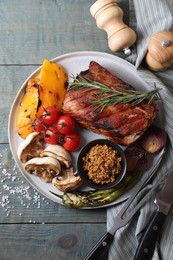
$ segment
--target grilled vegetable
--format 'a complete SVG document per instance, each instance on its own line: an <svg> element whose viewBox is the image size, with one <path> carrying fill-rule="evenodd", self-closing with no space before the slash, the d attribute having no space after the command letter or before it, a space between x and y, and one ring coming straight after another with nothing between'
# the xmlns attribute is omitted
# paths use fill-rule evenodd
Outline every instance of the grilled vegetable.
<svg viewBox="0 0 173 260"><path fill-rule="evenodd" d="M56 188L62 191L71 191L77 189L82 183L82 181L79 175L77 175L74 171L73 167L69 167L71 168L62 168L61 172L62 173L54 178L53 177L52 183Z"/></svg>
<svg viewBox="0 0 173 260"><path fill-rule="evenodd" d="M67 76L63 68L58 64L45 60L42 67L41 72L40 79L36 78L31 78L26 85L24 92L24 95L21 102L17 117L16 125L18 134L24 139L33 131L33 126L32 124L36 118L42 116L45 108L50 107L55 107L59 111L62 103L64 99L66 92L66 88Z"/></svg>
<svg viewBox="0 0 173 260"><path fill-rule="evenodd" d="M66 168L70 168L72 164L72 161L70 153L67 152L62 146L58 145L48 145L40 154L41 157L47 156L52 157L58 160L62 164L66 166Z"/></svg>
<svg viewBox="0 0 173 260"><path fill-rule="evenodd" d="M40 104L39 97L39 79L35 78L33 78L29 80L25 87L24 91L24 95L20 104L20 106L18 112L16 121L17 133L24 139L33 131L32 122L34 121L38 108Z"/></svg>
<svg viewBox="0 0 173 260"><path fill-rule="evenodd" d="M44 60L41 71L40 80L41 85L40 94L41 105L39 108L37 115L42 115L44 108L49 107L55 107L59 110L64 99L66 92L67 76L64 70L60 65L53 62L47 61L49 60Z"/></svg>
<svg viewBox="0 0 173 260"><path fill-rule="evenodd" d="M54 195L62 199L62 201L65 206L77 208L86 207L96 207L104 205L110 203L114 201L118 198L137 181L139 176L134 173L128 175L120 185L116 188L109 189L105 190L83 191L76 191L66 192L62 195L57 194L51 191L50 192Z"/></svg>
<svg viewBox="0 0 173 260"><path fill-rule="evenodd" d="M59 161L54 158L50 157L40 157L36 158L32 158L31 160L27 161L25 165L25 169L28 173L37 175L39 177L44 181L47 182L51 182L53 178L59 174L61 170L61 166L59 162Z"/></svg>
<svg viewBox="0 0 173 260"><path fill-rule="evenodd" d="M164 147L166 143L167 135L164 129L159 128L161 127L157 127L153 125L152 126L151 125L147 131L146 131L142 137L141 142L142 147L148 152L148 153L153 154L159 151Z"/></svg>
<svg viewBox="0 0 173 260"><path fill-rule="evenodd" d="M142 148L138 142L136 142L130 145L125 149L125 153L127 162L127 170L130 172L138 171L139 172L143 172L147 170L150 166L150 159L147 152Z"/></svg>
<svg viewBox="0 0 173 260"><path fill-rule="evenodd" d="M31 132L27 137L19 146L17 152L19 160L23 163L25 163L29 160L35 157L39 157L41 152L44 148L43 142L43 138L41 134L37 132Z"/></svg>

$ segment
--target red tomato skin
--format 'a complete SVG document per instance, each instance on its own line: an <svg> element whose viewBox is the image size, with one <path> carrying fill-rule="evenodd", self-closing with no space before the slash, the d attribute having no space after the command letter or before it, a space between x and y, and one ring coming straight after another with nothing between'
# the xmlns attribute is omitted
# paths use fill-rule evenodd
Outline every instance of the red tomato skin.
<svg viewBox="0 0 173 260"><path fill-rule="evenodd" d="M79 135L73 132L74 133L71 133L65 136L64 139L63 147L68 151L71 152L77 150L80 146L81 139Z"/></svg>
<svg viewBox="0 0 173 260"><path fill-rule="evenodd" d="M60 116L58 120L56 125L57 129L59 132L60 133L64 135L68 135L69 134L74 130L75 126L75 121L71 116L65 115L61 115L63 116Z"/></svg>
<svg viewBox="0 0 173 260"><path fill-rule="evenodd" d="M42 132L45 131L46 126L43 124L42 119L38 118L37 118L33 121L32 126L34 130L34 131L38 132Z"/></svg>
<svg viewBox="0 0 173 260"><path fill-rule="evenodd" d="M47 125L52 125L56 123L59 117L60 113L55 107L49 107L45 108L43 113L42 118L43 123L45 123Z"/></svg>
<svg viewBox="0 0 173 260"><path fill-rule="evenodd" d="M46 130L45 134L44 139L46 143L51 144L58 144L59 140L60 140L60 136L58 132L56 127L52 126L51 126Z"/></svg>

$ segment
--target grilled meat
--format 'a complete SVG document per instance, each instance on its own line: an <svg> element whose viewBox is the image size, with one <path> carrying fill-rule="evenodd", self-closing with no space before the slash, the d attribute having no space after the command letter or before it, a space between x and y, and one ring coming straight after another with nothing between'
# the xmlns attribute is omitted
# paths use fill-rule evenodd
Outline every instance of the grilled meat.
<svg viewBox="0 0 173 260"><path fill-rule="evenodd" d="M96 107L90 103L99 98L98 93L99 90L92 90L86 91L80 87L76 90L71 89L67 92L62 108L62 112L66 114L71 115L81 126L86 128L94 132L102 135L106 138L114 141L121 145L128 145L133 142L137 140L152 123L156 115L157 108L155 103L149 103L143 102L135 106L131 103L119 104L109 106L103 109L100 107ZM129 89L134 89L132 87L116 77L96 62L92 61L89 66L89 70L79 73L82 77L96 81L104 84L112 88L117 88L122 91Z"/></svg>

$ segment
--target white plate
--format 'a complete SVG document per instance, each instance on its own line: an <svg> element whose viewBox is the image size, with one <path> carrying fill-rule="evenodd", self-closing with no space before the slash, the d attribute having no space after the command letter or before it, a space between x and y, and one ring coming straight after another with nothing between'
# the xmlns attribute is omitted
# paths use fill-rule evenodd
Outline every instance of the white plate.
<svg viewBox="0 0 173 260"><path fill-rule="evenodd" d="M88 69L89 64L91 61L95 61L127 83L133 86L139 90L149 90L152 88L138 75L134 66L122 59L113 55L99 52L85 52L76 52L63 55L51 60L60 64L65 70L69 76L77 74L84 70ZM26 80L21 87L12 105L9 118L8 131L9 141L11 150L15 161L18 167L21 172L31 185L32 185L41 193L48 198L55 202L62 204L61 199L51 194L50 190L57 193L63 194L55 188L54 188L52 184L45 183L40 179L36 176L28 174L24 169L24 165L18 160L17 154L17 150L19 145L23 140L18 135L16 131L16 118L20 102L23 96L23 91L26 84L29 79L33 77L39 77L40 73L41 67L40 67L32 73ZM85 142L92 140L100 136L86 130L82 130L81 134ZM163 128L163 112L161 102L159 102L158 107L159 107L156 120L160 122ZM113 205L128 198L130 192L128 192L110 204L108 204ZM153 168L161 155L159 153L154 159L153 164ZM75 159L78 153L79 152L75 152L72 156L75 165ZM107 204L101 207L108 206Z"/></svg>

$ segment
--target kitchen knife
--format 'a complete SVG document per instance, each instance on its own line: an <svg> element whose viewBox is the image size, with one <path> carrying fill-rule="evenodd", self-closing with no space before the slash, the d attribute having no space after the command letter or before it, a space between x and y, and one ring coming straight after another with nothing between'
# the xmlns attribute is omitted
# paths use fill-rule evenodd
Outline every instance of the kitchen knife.
<svg viewBox="0 0 173 260"><path fill-rule="evenodd" d="M160 231L165 219L168 214L171 207L173 203L173 170L167 179L166 183L161 191L161 192L158 193L154 202L155 202L157 206L157 210L152 217L150 223L141 239L135 255L134 260L140 260L142 259L149 260L152 258L154 251L156 242Z"/></svg>

